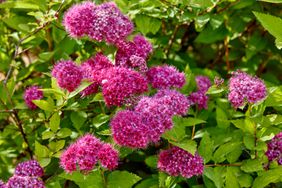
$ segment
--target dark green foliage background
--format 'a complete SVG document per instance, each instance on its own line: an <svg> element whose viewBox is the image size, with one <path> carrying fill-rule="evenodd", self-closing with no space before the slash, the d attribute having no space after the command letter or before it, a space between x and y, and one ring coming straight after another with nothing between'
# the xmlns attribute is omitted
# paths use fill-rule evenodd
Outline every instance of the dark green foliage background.
<svg viewBox="0 0 282 188"><path fill-rule="evenodd" d="M76 40L69 38L61 23L63 14L70 6L81 1L35 0L4 1L0 6L0 78L1 82L0 89L0 178L6 180L10 177L16 164L29 158L28 147L19 129L19 125L23 127L30 148L45 170L44 180L47 187L116 187L125 188L133 186L137 188L162 187L191 187L195 188L208 187L282 187L281 179L282 168L275 163L269 163L264 155L267 142L282 129L282 88L281 84L282 74L282 54L280 49L282 45L282 0L265 0L261 1L249 0L115 0L116 4L132 19L136 26L135 33L141 33L147 37L154 46L154 52L149 60L148 65L170 64L185 72L188 81L181 92L187 95L196 89L194 77L200 74L208 76L212 81L215 76L223 77L227 86L231 71L239 69L262 78L268 87L268 96L264 102L236 110L232 108L227 100L227 92L225 87L219 89L213 86L209 91L210 99L208 110L197 111L196 109L190 109L187 117L174 118L175 127L165 134L161 142L144 150L132 150L120 147L121 161L118 170L111 172L104 172L99 168L86 177L78 172L71 175L63 173L58 164L60 153L77 137L87 132L91 132L106 142L113 142L108 125L111 118L118 109L106 108L100 93L95 96L82 99L74 92L71 97L59 89L51 78L50 71L54 63L61 59L72 59L79 63L101 50L113 60L116 49L105 44L96 43L87 39ZM178 146L190 152L198 151L204 158L206 165L203 176L189 179L170 177L156 169L157 154L169 144ZM45 98L37 103L40 109L33 111L27 109L22 98L24 89L28 86L36 84L45 89ZM196 130L195 137L191 139L193 126ZM18 54L14 55L18 46ZM10 69L11 75L7 78Z"/></svg>

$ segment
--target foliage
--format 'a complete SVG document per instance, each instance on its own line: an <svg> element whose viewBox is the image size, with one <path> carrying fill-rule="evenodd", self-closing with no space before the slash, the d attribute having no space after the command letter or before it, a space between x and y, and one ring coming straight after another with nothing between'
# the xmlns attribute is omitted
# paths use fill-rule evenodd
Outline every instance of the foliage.
<svg viewBox="0 0 282 188"><path fill-rule="evenodd" d="M190 107L187 114L173 117L173 128L163 133L159 142L150 145L146 148L136 149L121 147L115 144L109 124L116 113L126 107L107 107L101 92L82 98L79 93L92 84L85 81L74 91L68 92L60 88L51 73L54 64L63 59L71 59L78 63L83 62L98 52L102 52L113 61L117 50L114 46L94 41L87 38L71 39L62 24L64 12L74 4L81 2L70 0L63 1L33 0L17 0L0 3L0 48L0 127L0 179L7 181L19 162L28 160L32 155L44 168L45 174L42 179L47 187L110 187L135 187L139 188L170 187L282 187L281 178L282 168L276 161L269 161L266 155L267 143L282 130L282 87L281 83L282 61L281 51L282 41L281 0L263 0L259 1L247 0L123 0L114 0L123 13L129 16L135 25L134 35L141 32L152 44L154 50L147 62L149 67L165 64L172 65L185 74L186 84L178 91L187 96L197 90L195 78L198 74L208 76L211 81L217 76L226 80L221 86L213 84L206 93L209 98L207 109L201 109L196 106ZM74 172L70 174L64 172L59 163L62 152L79 137L86 133L91 133L104 142L111 143L119 152L119 167L113 171L106 170L100 164L89 173ZM202 176L196 176L189 178L171 176L157 169L158 153L173 146L177 146L193 154L197 152L203 158L205 166ZM254 104L249 103L237 109L233 108L228 100L228 81L232 72L239 69L263 79L267 87L267 97L261 102ZM23 97L25 89L32 85L39 85L44 94L44 99L32 101L39 109L31 110L25 105ZM145 95L153 96L156 91L151 88ZM100 0L95 0L97 4L104 3Z"/></svg>

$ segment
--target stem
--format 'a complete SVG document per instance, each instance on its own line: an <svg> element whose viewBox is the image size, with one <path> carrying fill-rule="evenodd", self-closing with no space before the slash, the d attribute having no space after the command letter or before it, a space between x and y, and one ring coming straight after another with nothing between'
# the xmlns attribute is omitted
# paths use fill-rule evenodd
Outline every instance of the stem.
<svg viewBox="0 0 282 188"><path fill-rule="evenodd" d="M175 28L172 35L171 36L168 43L168 47L166 48L164 52L166 56L167 60L169 57L170 51L172 47L172 45L176 37L176 35L180 27L180 26L178 23L175 27Z"/></svg>
<svg viewBox="0 0 282 188"><path fill-rule="evenodd" d="M102 167L99 168L101 176L103 180L103 187L106 188L107 186L107 184L106 179L104 175L104 171Z"/></svg>

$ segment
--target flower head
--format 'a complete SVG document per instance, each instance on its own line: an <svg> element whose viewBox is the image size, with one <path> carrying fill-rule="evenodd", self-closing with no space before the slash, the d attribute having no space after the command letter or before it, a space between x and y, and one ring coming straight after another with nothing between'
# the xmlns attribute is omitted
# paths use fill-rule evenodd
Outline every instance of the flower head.
<svg viewBox="0 0 282 188"><path fill-rule="evenodd" d="M139 73L133 70L125 68L119 67L114 67L108 69L104 72L102 82L101 80L102 87L102 91L105 101L108 106L115 105L119 106L123 104L126 98L127 98L133 95L140 94L146 91L147 91L148 87L146 79Z"/></svg>
<svg viewBox="0 0 282 188"><path fill-rule="evenodd" d="M38 107L31 101L34 100L39 100L43 98L43 93L39 88L38 86L33 86L29 87L25 90L24 97L25 102L27 106L31 109L35 109Z"/></svg>
<svg viewBox="0 0 282 188"><path fill-rule="evenodd" d="M224 79L217 76L215 76L214 80L214 84L218 87L219 87L224 83Z"/></svg>
<svg viewBox="0 0 282 188"><path fill-rule="evenodd" d="M147 73L147 77L150 84L151 83L153 88L163 89L167 89L173 87L181 88L185 83L185 77L184 73L181 73L175 68L176 67L164 65L166 66L158 66L150 68Z"/></svg>
<svg viewBox="0 0 282 188"><path fill-rule="evenodd" d="M122 14L122 13L118 8L115 3L111 2L107 2L109 3L104 3L95 7L93 10L93 14L94 16L92 20L93 20L91 24L91 28L89 31L89 37L100 42L104 40L109 43L114 43L114 44L124 40L133 30L134 26L132 22L129 19L129 18Z"/></svg>
<svg viewBox="0 0 282 188"><path fill-rule="evenodd" d="M40 165L36 160L30 160L18 164L15 170L15 172L14 174L18 176L23 176L38 177L42 177L44 175L44 171L42 167Z"/></svg>
<svg viewBox="0 0 282 188"><path fill-rule="evenodd" d="M199 175L203 173L204 166L203 165L203 159L197 154L194 155L194 156L190 153L178 147L172 147L171 149L165 150L160 153L158 163L158 167L160 170L165 172L172 176L177 176L181 175L184 177L189 178L195 175Z"/></svg>
<svg viewBox="0 0 282 188"><path fill-rule="evenodd" d="M240 71L235 71L232 75L229 82L229 91L228 98L232 105L236 108L237 108L243 105L245 101L247 101L251 103L255 103L265 98L266 94L266 87L262 80L256 77L253 77L244 72Z"/></svg>
<svg viewBox="0 0 282 188"><path fill-rule="evenodd" d="M7 188L45 188L44 182L43 181L38 179L34 177L25 176L21 176L13 175L8 181L6 185L7 185Z"/></svg>
<svg viewBox="0 0 282 188"><path fill-rule="evenodd" d="M203 91L199 90L199 91L191 93L187 98L189 102L189 103L192 107L192 105L197 105L199 109L207 109L208 107L208 96Z"/></svg>
<svg viewBox="0 0 282 188"><path fill-rule="evenodd" d="M146 147L149 141L148 139L148 135L147 133L148 129L146 125L142 123L142 117L137 113L133 111L125 110L117 113L113 119L112 119L110 124L111 126L113 137L116 143L122 146L133 148L142 148Z"/></svg>
<svg viewBox="0 0 282 188"><path fill-rule="evenodd" d="M7 188L7 186L1 179L0 182L0 188Z"/></svg>
<svg viewBox="0 0 282 188"><path fill-rule="evenodd" d="M109 144L104 144L100 150L99 149L98 158L99 159L102 166L110 170L111 170L115 169L118 165L118 160L119 160L118 156L118 152Z"/></svg>
<svg viewBox="0 0 282 188"><path fill-rule="evenodd" d="M68 32L71 37L76 38L82 37L89 34L89 32L92 28L93 27L94 13L95 4L89 1L80 4L74 5L69 9L67 11L64 15L63 21L63 25L65 26L67 32Z"/></svg>
<svg viewBox="0 0 282 188"><path fill-rule="evenodd" d="M70 92L74 91L80 84L82 80L83 77L81 69L73 62L69 60L65 61L61 61L57 63L54 67L52 71L52 76L56 78L59 86L64 89L66 89Z"/></svg>
<svg viewBox="0 0 282 188"><path fill-rule="evenodd" d="M269 160L270 161L277 161L279 165L282 165L282 132L281 132L278 134L268 143L267 148L268 148L266 153L265 153Z"/></svg>
<svg viewBox="0 0 282 188"><path fill-rule="evenodd" d="M200 75L201 76L196 76L196 81L198 89L198 91L200 91L204 92L204 93L208 91L208 90L211 85L211 83L208 77Z"/></svg>

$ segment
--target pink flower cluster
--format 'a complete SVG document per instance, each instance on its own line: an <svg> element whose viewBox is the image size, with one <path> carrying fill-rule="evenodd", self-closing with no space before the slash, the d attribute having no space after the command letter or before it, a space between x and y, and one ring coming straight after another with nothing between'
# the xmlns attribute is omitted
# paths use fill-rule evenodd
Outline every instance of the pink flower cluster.
<svg viewBox="0 0 282 188"><path fill-rule="evenodd" d="M231 79L230 77L229 86L229 91L228 98L232 105L236 108L243 106L245 101L246 101L250 103L255 103L265 98L266 94L266 87L262 80L256 77L253 77L244 72L240 71L235 71L237 72L233 72Z"/></svg>
<svg viewBox="0 0 282 188"><path fill-rule="evenodd" d="M115 60L115 64L118 66L130 68L137 68L142 72L146 72L147 68L146 61L149 55L153 50L152 51L152 46L144 37L140 35L136 35L133 40L133 42L120 42L118 45L118 50L116 54Z"/></svg>
<svg viewBox="0 0 282 188"><path fill-rule="evenodd" d="M38 162L34 160L30 160L30 161L23 162L18 164L15 170L15 171L14 175L10 178L6 184L0 180L0 188L45 188L44 182L39 178L44 175L44 171L43 169Z"/></svg>
<svg viewBox="0 0 282 188"><path fill-rule="evenodd" d="M116 168L118 164L118 153L111 145L103 143L97 138L90 134L86 134L86 135L80 138L74 143L69 146L63 153L60 158L60 162L61 166L66 172L70 173L74 171L79 170L86 173L92 170L95 166L99 159L102 166L110 170Z"/></svg>
<svg viewBox="0 0 282 188"><path fill-rule="evenodd" d="M133 23L129 19L129 18L122 14L114 2L104 3L100 5L96 5L91 2L83 2L85 3L78 4L71 7L64 15L63 24L71 37L77 38L87 36L95 40L100 42L104 40L109 43L117 43L124 40L128 35L132 33L134 27Z"/></svg>
<svg viewBox="0 0 282 188"><path fill-rule="evenodd" d="M119 145L128 147L133 148L144 148L151 142L157 142L165 131L173 127L172 117L175 115L183 115L187 112L189 105L186 97L182 94L174 90L160 90L155 96L151 97L143 97L132 111L126 110L118 112L111 122L111 126L114 140Z"/></svg>
<svg viewBox="0 0 282 188"><path fill-rule="evenodd" d="M268 144L267 147L268 148L266 152L267 153L265 153L268 158L269 161L277 161L279 165L282 165L282 132L281 132L275 136Z"/></svg>
<svg viewBox="0 0 282 188"><path fill-rule="evenodd" d="M211 83L208 77L204 76L198 76L197 75L196 80L198 91L192 93L188 96L188 100L190 105L197 105L199 109L207 109L208 97L206 94L206 93L211 85Z"/></svg>
<svg viewBox="0 0 282 188"><path fill-rule="evenodd" d="M178 176L180 175L186 178L189 178L196 175L201 175L203 172L204 166L202 157L197 154L194 155L194 156L190 153L178 147L173 147L167 150L165 150L160 153L158 163L158 167L160 170L165 172L172 176Z"/></svg>
<svg viewBox="0 0 282 188"><path fill-rule="evenodd" d="M175 67L166 65L164 66L158 66L150 68L146 75L148 75L147 76L149 83L151 83L153 88L163 89L167 89L173 87L181 88L185 83L185 77L184 73L179 72Z"/></svg>
<svg viewBox="0 0 282 188"><path fill-rule="evenodd" d="M27 88L24 93L24 97L23 97L27 106L28 106L28 108L32 109L32 110L37 108L37 106L31 101L34 100L39 100L43 98L43 93L39 88L38 86L31 86Z"/></svg>
<svg viewBox="0 0 282 188"><path fill-rule="evenodd" d="M82 72L79 66L78 66L73 62L69 60L65 60L67 61L61 61L57 63L54 67L52 71L52 76L56 78L59 86L64 89L68 90L70 92L74 91L80 84L82 80L83 76Z"/></svg>

